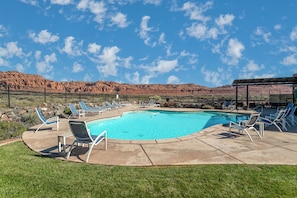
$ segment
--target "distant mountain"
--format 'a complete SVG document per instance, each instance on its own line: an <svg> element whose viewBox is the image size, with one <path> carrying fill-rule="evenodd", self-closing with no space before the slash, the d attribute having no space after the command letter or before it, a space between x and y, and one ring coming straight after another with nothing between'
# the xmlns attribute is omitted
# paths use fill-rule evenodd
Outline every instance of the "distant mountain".
<svg viewBox="0 0 297 198"><path fill-rule="evenodd" d="M227 96L235 95L235 87L229 85L213 88L192 84L126 84L106 81L88 82L80 82L76 81L66 82L59 82L48 80L39 75L26 74L14 71L10 71L6 72L0 72L0 90L5 89L9 86L11 90L19 90L42 91L46 89L47 92L60 92L83 93L109 94L113 94L118 91L119 94L130 95L165 95L172 96L209 95L218 95ZM265 86L249 86L249 95L252 96L275 94L283 93L284 94L292 93L292 87L285 85L269 85ZM239 87L239 95L246 95L246 87Z"/></svg>

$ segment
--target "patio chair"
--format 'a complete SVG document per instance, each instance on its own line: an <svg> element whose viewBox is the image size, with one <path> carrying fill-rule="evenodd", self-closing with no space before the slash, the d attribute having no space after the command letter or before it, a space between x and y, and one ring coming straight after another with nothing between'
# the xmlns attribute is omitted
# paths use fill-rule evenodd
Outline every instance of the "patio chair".
<svg viewBox="0 0 297 198"><path fill-rule="evenodd" d="M247 134L251 141L253 141L253 140L248 131L250 130L254 130L258 135L260 138L261 140L262 138L262 137L257 129L254 127L260 116L260 113L254 113L253 115L252 113L249 119L250 120L242 121L238 123L231 121L230 120L229 126L229 130L231 133L231 128L235 128L238 129L238 132L243 132L243 131Z"/></svg>
<svg viewBox="0 0 297 198"><path fill-rule="evenodd" d="M44 125L46 125L47 126L56 124L57 126L57 130L59 130L59 116L57 116L46 119L43 115L40 108L37 108L36 111L39 118L42 122L42 124L36 129L34 133L35 133Z"/></svg>
<svg viewBox="0 0 297 198"><path fill-rule="evenodd" d="M231 109L232 105L232 101L230 100L226 100L222 105L222 109Z"/></svg>
<svg viewBox="0 0 297 198"><path fill-rule="evenodd" d="M99 114L103 112L103 111L107 109L107 108L102 107L96 108L88 106L83 102L81 102L83 101L79 102L79 104L82 109L85 113L99 113Z"/></svg>
<svg viewBox="0 0 297 198"><path fill-rule="evenodd" d="M110 110L111 109L117 108L120 107L114 104L109 103L111 102L105 101L106 108L107 106Z"/></svg>
<svg viewBox="0 0 297 198"><path fill-rule="evenodd" d="M128 104L120 104L114 100L112 100L112 104L117 106L120 107L126 106Z"/></svg>
<svg viewBox="0 0 297 198"><path fill-rule="evenodd" d="M79 110L77 110L74 104L69 104L69 106L71 113L68 118L68 120L71 116L80 118L81 117L85 117L85 111L81 109Z"/></svg>
<svg viewBox="0 0 297 198"><path fill-rule="evenodd" d="M287 130L286 126L285 125L285 118L284 118L286 114L284 113L286 113L286 109L281 109L283 110L280 110L277 116L273 119L272 119L268 116L264 118L262 117L260 117L260 121L263 122L264 122L265 125L268 126L274 125L280 132L283 132L281 128L284 128L282 129Z"/></svg>
<svg viewBox="0 0 297 198"><path fill-rule="evenodd" d="M286 117L286 120L292 124L294 127L297 123L297 121L295 119L295 112L297 108L296 104L294 107L293 106L291 110Z"/></svg>
<svg viewBox="0 0 297 198"><path fill-rule="evenodd" d="M107 150L107 133L108 132L104 131L97 136L91 135L88 128L87 129L87 125L85 121L78 121L70 120L69 123L70 128L72 133L75 138L74 142L71 145L66 157L68 159L71 154L72 150L74 149L74 145L77 144L77 147L79 143L83 144L81 145L88 144L88 151L87 156L85 161L88 162L91 152L94 146L97 145L104 140L105 140L105 150Z"/></svg>

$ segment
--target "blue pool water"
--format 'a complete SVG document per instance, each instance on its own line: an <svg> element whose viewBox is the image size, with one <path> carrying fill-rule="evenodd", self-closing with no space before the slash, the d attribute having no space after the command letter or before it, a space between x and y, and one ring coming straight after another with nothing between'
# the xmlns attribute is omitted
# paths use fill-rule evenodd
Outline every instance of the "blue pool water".
<svg viewBox="0 0 297 198"><path fill-rule="evenodd" d="M102 132L103 130L107 130L108 138L126 140L150 140L175 138L188 135L217 124L226 124L230 121L238 122L238 121L247 119L249 115L240 114L217 112L183 112L169 111L149 110L147 111L142 111L125 113L120 117L113 118L94 121L88 123L88 127L92 135L96 135Z"/></svg>

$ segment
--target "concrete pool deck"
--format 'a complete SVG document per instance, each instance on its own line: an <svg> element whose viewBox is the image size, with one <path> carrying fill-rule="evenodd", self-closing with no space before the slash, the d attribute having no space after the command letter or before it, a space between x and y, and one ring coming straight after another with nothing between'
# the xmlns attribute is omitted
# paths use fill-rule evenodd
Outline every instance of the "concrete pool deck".
<svg viewBox="0 0 297 198"><path fill-rule="evenodd" d="M194 134L179 138L165 140L149 141L125 141L108 139L108 149L104 151L104 142L94 147L89 159L88 163L106 165L141 166L189 165L206 164L270 164L297 165L297 126L288 128L288 132L280 133L273 125L266 130L262 140L253 132L250 133L254 141L250 141L246 134L232 134L228 132L228 127L220 125L216 125ZM32 127L32 129L23 133L22 139L27 146L40 154L59 159L65 160L64 155L58 151L58 135L69 133L68 119L61 119L59 132L55 127L45 127L36 133L33 133L38 126ZM117 110L106 111L101 114L92 116L88 116L82 120L89 121L108 117L119 116L124 112L142 110L132 105L131 106L123 107ZM87 147L76 147L68 160L75 162L85 162ZM65 139L68 146L73 142L74 138L72 136Z"/></svg>

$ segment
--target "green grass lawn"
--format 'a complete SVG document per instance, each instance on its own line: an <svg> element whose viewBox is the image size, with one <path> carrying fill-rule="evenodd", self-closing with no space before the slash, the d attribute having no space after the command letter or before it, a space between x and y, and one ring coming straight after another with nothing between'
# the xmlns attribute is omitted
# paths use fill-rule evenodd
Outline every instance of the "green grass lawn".
<svg viewBox="0 0 297 198"><path fill-rule="evenodd" d="M41 156L25 146L21 140L4 146L0 146L0 197L297 197L297 166L248 165L207 165L185 166L153 167L132 167L112 166L94 165L83 163L77 163L53 159Z"/></svg>

